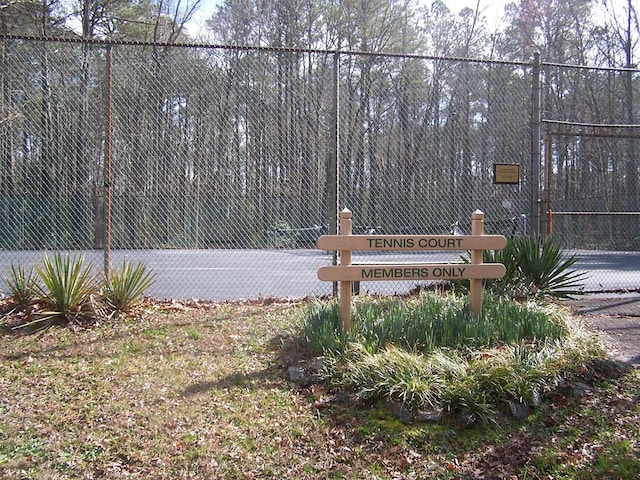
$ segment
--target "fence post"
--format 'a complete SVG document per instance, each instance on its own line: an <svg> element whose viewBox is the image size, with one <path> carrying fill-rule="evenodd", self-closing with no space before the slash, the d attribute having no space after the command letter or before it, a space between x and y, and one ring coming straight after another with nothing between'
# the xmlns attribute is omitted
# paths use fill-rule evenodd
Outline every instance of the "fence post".
<svg viewBox="0 0 640 480"><path fill-rule="evenodd" d="M471 278L470 283L471 311L476 315L480 315L482 310L482 303L483 279L479 278ZM484 212L477 210L472 213L471 222L471 235L484 235ZM483 264L483 250L471 250L471 264Z"/></svg>
<svg viewBox="0 0 640 480"><path fill-rule="evenodd" d="M109 280L111 271L111 227L112 221L111 217L112 199L112 191L111 187L112 177L113 122L113 54L112 47L109 43L107 46L107 78L108 86L106 103L107 107L105 134L105 158L104 181L105 194L104 217L104 275Z"/></svg>
<svg viewBox="0 0 640 480"><path fill-rule="evenodd" d="M335 51L333 61L333 90L332 119L332 129L330 141L330 152L328 156L327 175L326 183L328 196L327 200L329 231L330 234L338 234L338 218L340 190L340 127L339 116L340 104L339 100L340 96L340 53ZM334 297L339 296L338 283L333 281L332 292ZM337 265L337 257L338 251L333 251L333 266Z"/></svg>
<svg viewBox="0 0 640 480"><path fill-rule="evenodd" d="M533 57L532 74L532 100L531 123L531 164L530 207L531 231L537 241L540 237L541 204L540 199L540 176L541 154L540 150L541 142L541 62L539 53L535 52Z"/></svg>
<svg viewBox="0 0 640 480"><path fill-rule="evenodd" d="M352 281L340 281L339 297L340 301L340 314L342 325L342 329L346 332L350 330L351 310L351 301ZM352 212L345 207L340 214L340 235L352 235ZM352 258L352 254L351 250L340 250L340 266L347 266L351 265Z"/></svg>

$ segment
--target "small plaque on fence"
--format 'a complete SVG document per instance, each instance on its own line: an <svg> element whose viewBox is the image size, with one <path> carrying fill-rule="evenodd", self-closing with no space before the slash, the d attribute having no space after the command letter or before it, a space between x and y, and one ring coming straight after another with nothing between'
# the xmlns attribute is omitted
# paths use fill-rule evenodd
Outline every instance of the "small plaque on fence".
<svg viewBox="0 0 640 480"><path fill-rule="evenodd" d="M520 164L494 164L493 175L493 184L511 184L518 185L520 182Z"/></svg>

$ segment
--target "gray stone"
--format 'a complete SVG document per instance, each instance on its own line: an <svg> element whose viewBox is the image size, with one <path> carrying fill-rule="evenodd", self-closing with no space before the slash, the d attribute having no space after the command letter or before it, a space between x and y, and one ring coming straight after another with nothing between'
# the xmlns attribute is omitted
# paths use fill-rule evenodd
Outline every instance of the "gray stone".
<svg viewBox="0 0 640 480"><path fill-rule="evenodd" d="M527 405L521 402L513 400L510 400L507 402L511 413L516 419L522 420L528 417L531 413L531 408Z"/></svg>
<svg viewBox="0 0 640 480"><path fill-rule="evenodd" d="M477 421L477 417L472 413L465 411L466 412L461 412L458 416L458 420L461 427L464 428L469 428L473 427L476 423Z"/></svg>
<svg viewBox="0 0 640 480"><path fill-rule="evenodd" d="M542 399L543 399L542 395L539 390L537 390L533 392L531 402L531 406L534 407L539 407L542 403Z"/></svg>
<svg viewBox="0 0 640 480"><path fill-rule="evenodd" d="M443 409L432 409L434 410L423 411L419 411L416 415L416 422L421 423L437 423L442 419Z"/></svg>
<svg viewBox="0 0 640 480"><path fill-rule="evenodd" d="M322 356L320 357L315 357L309 361L308 366L308 370L311 372L315 373L319 373L323 371L327 363L327 357Z"/></svg>
<svg viewBox="0 0 640 480"><path fill-rule="evenodd" d="M407 424L424 423L436 423L440 421L442 416L442 409L425 410L421 410L414 412L403 403L399 401L387 400L385 404L394 416L396 418L403 423Z"/></svg>
<svg viewBox="0 0 640 480"><path fill-rule="evenodd" d="M573 394L577 397L582 397L588 395L592 393L592 387L589 385L585 383L579 382L574 382L572 385L572 390Z"/></svg>
<svg viewBox="0 0 640 480"><path fill-rule="evenodd" d="M317 357L307 362L301 362L300 364L288 367L288 371L289 379L302 387L307 387L322 381L321 372L326 362L326 357Z"/></svg>
<svg viewBox="0 0 640 480"><path fill-rule="evenodd" d="M631 367L628 363L621 362L613 359L606 359L598 360L598 359L594 361L594 368L600 373L612 377L618 377L627 373L630 371Z"/></svg>
<svg viewBox="0 0 640 480"><path fill-rule="evenodd" d="M384 403L391 412L395 418L406 424L410 424L414 423L414 416L410 409L406 407L404 403L397 401L392 400L388 400Z"/></svg>
<svg viewBox="0 0 640 480"><path fill-rule="evenodd" d="M304 376L305 375L305 371L303 367L299 366L289 366L288 369L289 379L294 382L300 382Z"/></svg>

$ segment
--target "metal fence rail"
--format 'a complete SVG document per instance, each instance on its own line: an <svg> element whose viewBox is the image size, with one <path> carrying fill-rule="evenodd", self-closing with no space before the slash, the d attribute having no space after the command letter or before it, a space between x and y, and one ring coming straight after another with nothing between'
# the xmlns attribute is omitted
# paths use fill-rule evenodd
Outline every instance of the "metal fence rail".
<svg viewBox="0 0 640 480"><path fill-rule="evenodd" d="M293 296L329 294L330 287L309 286L306 293L296 287L304 283L290 255L276 256L277 251L304 252L321 264L332 261L322 252L309 251L319 236L334 229L337 212L345 206L354 211L354 232L443 234L469 231L468 218L476 208L486 213L485 231L509 236L533 233L533 217L546 209L533 195L544 167L532 170L532 94L535 90L533 64L325 51L89 43L3 38L0 59L0 157L0 246L5 264L37 261L32 253L48 250L114 252L108 263L115 264L128 256L154 265L163 284L181 282L175 296L214 299L267 295L277 291ZM496 162L521 166L518 184L495 184L493 170ZM243 273L226 269L221 252L251 258L252 271ZM223 279L205 286L193 276L173 274L204 269ZM265 285L235 295L247 281L243 274L267 279ZM556 105L547 98L545 117L553 118ZM288 262L278 266L290 275L272 276L275 262ZM389 283L382 292L391 293L407 287ZM158 287L157 296L174 296Z"/></svg>

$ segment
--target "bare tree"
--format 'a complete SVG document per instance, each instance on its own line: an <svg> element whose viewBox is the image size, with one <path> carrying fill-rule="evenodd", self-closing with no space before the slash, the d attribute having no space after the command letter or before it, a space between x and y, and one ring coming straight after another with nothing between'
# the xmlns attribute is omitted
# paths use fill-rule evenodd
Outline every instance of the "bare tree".
<svg viewBox="0 0 640 480"><path fill-rule="evenodd" d="M634 72L631 70L637 68L634 55L640 41L640 25L637 11L631 0L627 0L621 16L617 11L613 3L608 0L603 0L603 4L609 13L609 25L623 56L624 67L629 69L624 75L625 109L626 122L630 125L636 125L634 85L633 78ZM625 184L627 195L626 209L634 212L638 210L638 173L637 138L628 138L627 141L626 156Z"/></svg>

